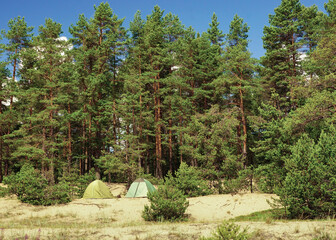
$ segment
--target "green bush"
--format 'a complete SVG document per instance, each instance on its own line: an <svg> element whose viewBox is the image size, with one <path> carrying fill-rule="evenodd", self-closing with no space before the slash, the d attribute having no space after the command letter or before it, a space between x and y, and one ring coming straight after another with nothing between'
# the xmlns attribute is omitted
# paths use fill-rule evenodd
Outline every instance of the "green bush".
<svg viewBox="0 0 336 240"><path fill-rule="evenodd" d="M167 186L168 185L173 186L180 190L185 195L189 197L194 197L208 195L212 193L214 193L213 192L208 185L206 181L202 179L201 174L199 170L193 167L187 165L186 163L182 162L179 168L176 172L176 177L173 177L171 173L168 174L165 180Z"/></svg>
<svg viewBox="0 0 336 240"><path fill-rule="evenodd" d="M48 181L41 175L39 171L35 170L30 164L26 164L21 167L21 171L14 175L9 176L4 179L4 183L8 185L9 192L17 195L18 199L23 202L35 205L50 205L70 202L71 200L69 193L69 185L64 182L51 186L48 185Z"/></svg>
<svg viewBox="0 0 336 240"><path fill-rule="evenodd" d="M50 205L67 203L71 201L71 198L69 193L70 189L69 183L63 181L57 184L52 186L48 186L45 190L45 201L43 205Z"/></svg>
<svg viewBox="0 0 336 240"><path fill-rule="evenodd" d="M4 178L4 183L7 184L10 192L17 195L18 199L25 203L29 203L35 205L43 205L44 201L44 196L45 194L44 189L49 185L46 179L42 177L40 173L34 169L30 164L26 164L21 167L21 171L14 175L9 176Z"/></svg>
<svg viewBox="0 0 336 240"><path fill-rule="evenodd" d="M77 198L81 198L83 195L87 187L92 181L96 180L95 170L92 168L89 172L83 175L79 175L79 171L74 171L70 173L66 173L59 179L60 181L68 184L69 189L68 193L72 199Z"/></svg>
<svg viewBox="0 0 336 240"><path fill-rule="evenodd" d="M238 172L238 176L236 178L230 179L226 179L222 181L222 185L223 185L222 189L222 193L226 194L233 193L238 193L239 191L246 190L251 190L251 183L252 173L252 169L248 168Z"/></svg>
<svg viewBox="0 0 336 240"><path fill-rule="evenodd" d="M9 189L5 187L1 187L0 185L0 198L5 197L10 195Z"/></svg>
<svg viewBox="0 0 336 240"><path fill-rule="evenodd" d="M271 164L261 165L256 168L254 172L254 179L256 183L258 190L265 193L274 193L276 187L280 186L282 184L280 183L284 181L284 176L286 176L286 170L282 167L284 166L279 166L275 163L269 163Z"/></svg>
<svg viewBox="0 0 336 240"><path fill-rule="evenodd" d="M212 236L207 238L203 237L200 238L200 240L246 240L249 238L249 234L247 233L247 229L245 229L241 230L240 226L236 225L236 224L225 221L220 225L218 226L216 230L212 233Z"/></svg>
<svg viewBox="0 0 336 240"><path fill-rule="evenodd" d="M292 156L285 162L285 166L288 172L282 188L277 189L276 193L279 195L281 204L288 209L289 217L294 218L323 218L329 216L334 216L336 213L336 162L336 132L333 128L330 134L321 133L319 140L317 144L306 135L302 137L292 149Z"/></svg>
<svg viewBox="0 0 336 240"><path fill-rule="evenodd" d="M147 221L180 221L186 219L185 212L189 204L186 198L181 191L171 186L165 185L160 187L159 187L158 191L153 192L148 194L148 198L150 202L150 206L145 205L144 210L141 216Z"/></svg>

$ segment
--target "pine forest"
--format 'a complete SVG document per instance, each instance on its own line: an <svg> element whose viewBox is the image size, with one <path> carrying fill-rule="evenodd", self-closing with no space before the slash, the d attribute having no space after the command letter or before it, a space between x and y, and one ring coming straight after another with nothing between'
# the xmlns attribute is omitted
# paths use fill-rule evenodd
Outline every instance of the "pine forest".
<svg viewBox="0 0 336 240"><path fill-rule="evenodd" d="M49 18L37 30L38 34L33 34L34 26L28 26L24 17L15 17L9 20L7 30L1 30L0 95L0 182L10 178L29 164L48 187L90 175L108 182L121 182L131 184L138 176L159 181L173 179L182 168L195 170L214 192L224 193L246 189L278 194L293 215L312 217L336 213L336 90L336 0L328 0L322 13L316 6L304 6L297 0L282 0L280 5L269 16L269 25L264 27L262 40L265 53L260 59L253 58L249 50L249 24L236 14L225 33L214 12L206 32L201 33L183 25L178 16L155 6L149 16L142 16L138 10L127 27L107 2L92 8L93 17L79 16L69 29L71 39L62 38L62 25ZM311 211L298 209L289 196L298 199L303 196L302 184L311 191L308 199L296 204L306 204Z"/></svg>

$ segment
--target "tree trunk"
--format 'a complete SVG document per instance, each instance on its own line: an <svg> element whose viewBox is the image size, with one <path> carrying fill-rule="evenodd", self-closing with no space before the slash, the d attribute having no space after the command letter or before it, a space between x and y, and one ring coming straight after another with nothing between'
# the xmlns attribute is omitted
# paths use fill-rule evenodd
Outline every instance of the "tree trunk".
<svg viewBox="0 0 336 240"><path fill-rule="evenodd" d="M3 163L3 149L2 132L2 127L0 124L0 184L3 180L3 173L2 169ZM0 115L2 115L2 99L0 99ZM2 90L2 86L0 83L0 91Z"/></svg>
<svg viewBox="0 0 336 240"><path fill-rule="evenodd" d="M13 82L15 82L16 73L17 63L17 59L15 56L13 66ZM13 101L13 97L11 94L10 99L10 110L12 110ZM17 54L18 50L16 47L15 51L15 55Z"/></svg>
<svg viewBox="0 0 336 240"><path fill-rule="evenodd" d="M1 132L0 141L0 184L3 180L3 173L2 169L3 161L3 157L2 150L3 146L2 135L2 130L0 126L0 134Z"/></svg>
<svg viewBox="0 0 336 240"><path fill-rule="evenodd" d="M181 150L183 143L183 138L182 127L183 121L183 117L182 113L183 115L182 107L180 107L180 114L179 118L180 130L179 142L180 148L180 163L184 162L183 161L183 155ZM180 88L179 87L180 97L182 100L182 89Z"/></svg>
<svg viewBox="0 0 336 240"><path fill-rule="evenodd" d="M44 156L46 153L46 148L45 144L46 138L46 128L47 127L43 126L42 135L43 133L42 146L42 151L44 152ZM45 174L46 169L45 160L46 159L43 159L41 165L41 170L42 174ZM44 157L46 157L45 155Z"/></svg>
<svg viewBox="0 0 336 240"><path fill-rule="evenodd" d="M113 131L114 137L113 135L114 141L114 143L117 144L117 128L116 124L117 126L116 110L116 103L114 99L113 102Z"/></svg>
<svg viewBox="0 0 336 240"><path fill-rule="evenodd" d="M68 153L67 157L68 163L68 171L70 174L71 170L72 153L72 145L71 128L71 122L69 119L68 124ZM68 103L68 113L70 116L71 110L70 103Z"/></svg>
<svg viewBox="0 0 336 240"><path fill-rule="evenodd" d="M83 120L82 131L82 149L84 158L81 158L80 164L80 168L81 174L82 176L85 172L85 167L87 163L88 155L87 149L86 146L86 121L85 119ZM85 105L84 107L84 113L85 111Z"/></svg>
<svg viewBox="0 0 336 240"><path fill-rule="evenodd" d="M50 179L52 184L54 184L54 152L48 152L49 157L51 161L50 164L50 172L51 174ZM50 92L50 103L51 109L53 109L53 90L51 87ZM53 129L54 131L52 124L51 124L50 128L50 132L49 139L51 141L53 141ZM53 111L54 110L50 110L49 117L50 124L53 120Z"/></svg>
<svg viewBox="0 0 336 240"><path fill-rule="evenodd" d="M243 128L243 153L242 151L244 164L246 166L247 148L247 129L245 115L244 108L243 97L243 93L241 87L241 85L239 90L240 96L240 105L241 117L241 121Z"/></svg>
<svg viewBox="0 0 336 240"><path fill-rule="evenodd" d="M90 111L89 116L89 129L87 145L88 157L87 165L86 168L88 172L90 170L92 166L91 167L92 155L92 147L90 146L92 142L92 114ZM91 101L90 99L90 104L92 109Z"/></svg>
<svg viewBox="0 0 336 240"><path fill-rule="evenodd" d="M173 172L173 165L172 161L173 157L173 151L172 136L172 120L170 117L169 122L169 166L170 172ZM170 107L171 109L171 106Z"/></svg>
<svg viewBox="0 0 336 240"><path fill-rule="evenodd" d="M159 82L155 82L154 83L154 99L155 117L156 129L155 133L156 141L156 177L162 178L161 158L162 156L161 141L161 133L160 114L160 100L159 93L160 87ZM155 78L156 81L158 80L157 75Z"/></svg>
<svg viewBox="0 0 336 240"><path fill-rule="evenodd" d="M142 162L140 150L140 143L142 135L142 96L141 94L142 90L140 87L139 93L140 91L139 101L140 105L139 110L139 127L138 144L138 152L139 150L138 165L140 169L141 167L141 162ZM139 54L139 69L138 67L139 73L139 86L141 86L141 73L142 75L141 66L141 57Z"/></svg>

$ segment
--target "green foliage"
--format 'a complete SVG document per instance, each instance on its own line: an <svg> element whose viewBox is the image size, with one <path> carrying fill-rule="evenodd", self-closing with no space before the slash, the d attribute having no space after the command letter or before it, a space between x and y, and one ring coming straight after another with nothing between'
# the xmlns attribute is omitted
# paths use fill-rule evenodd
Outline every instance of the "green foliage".
<svg viewBox="0 0 336 240"><path fill-rule="evenodd" d="M246 228L242 230L241 229L237 224L226 221L225 221L220 225L218 226L216 230L212 233L212 236L207 238L203 237L200 238L200 240L247 240L249 237L249 235Z"/></svg>
<svg viewBox="0 0 336 240"><path fill-rule="evenodd" d="M46 187L44 190L44 201L42 205L51 205L67 203L71 201L72 200L70 194L69 195L70 187L69 183L63 181L55 185Z"/></svg>
<svg viewBox="0 0 336 240"><path fill-rule="evenodd" d="M71 198L81 198L83 195L87 187L92 181L96 180L96 177L94 169L91 169L89 172L83 175L79 175L76 171L71 172L70 174L68 173L64 174L60 179L60 185L62 182L63 187L68 188L67 191Z"/></svg>
<svg viewBox="0 0 336 240"><path fill-rule="evenodd" d="M256 183L257 187L258 190L265 193L274 193L274 191L276 187L281 185L281 183L284 179L285 173L284 169L279 167L275 164L274 163L270 163L270 164L261 165L256 168L254 172L254 179Z"/></svg>
<svg viewBox="0 0 336 240"><path fill-rule="evenodd" d="M222 43L224 36L223 32L218 28L219 24L218 20L217 22L217 17L215 13L213 13L213 15L211 19L212 21L209 25L210 28L207 31L207 36L211 42L213 44L222 45Z"/></svg>
<svg viewBox="0 0 336 240"><path fill-rule="evenodd" d="M236 118L236 114L235 110L222 110L220 105L213 105L210 109L203 114L195 114L191 119L184 135L185 143L180 149L190 158L192 163L202 169L206 172L221 171L221 168L228 170L231 166L238 165L236 149L231 146L237 143L236 142L237 133L236 130L239 122ZM229 171L222 172L225 177L232 177L237 175L239 169L236 168Z"/></svg>
<svg viewBox="0 0 336 240"><path fill-rule="evenodd" d="M301 40L303 35L302 28L302 23L305 21L300 21L300 15L302 12L302 5L299 0L283 0L279 6L274 10L274 14L269 16L269 20L270 26L265 26L264 28L263 45L266 50L266 55L262 57L261 62L265 68L263 73L268 85L268 90L275 91L279 98L274 101L274 105L285 112L289 111L293 105L289 104L294 96L290 89L294 85L296 84L297 78L301 73L298 55L300 49L303 44ZM289 59L295 63L293 64L289 64Z"/></svg>
<svg viewBox="0 0 336 240"><path fill-rule="evenodd" d="M43 205L44 201L44 189L49 185L46 179L42 177L40 173L34 169L30 164L26 164L21 167L21 171L14 175L11 175L5 178L4 179L4 183L8 185L9 190L12 194L16 194L19 200L23 202L28 203L35 205Z"/></svg>
<svg viewBox="0 0 336 240"><path fill-rule="evenodd" d="M65 182L50 186L48 185L48 181L36 170L29 164L26 164L21 167L21 171L14 175L9 176L4 179L4 183L8 185L9 192L17 195L18 199L23 202L35 205L49 205L65 203L72 201L69 194L69 184Z"/></svg>
<svg viewBox="0 0 336 240"><path fill-rule="evenodd" d="M245 169L240 171L239 171L238 175L236 178L224 179L222 183L223 187L221 194L222 193L226 194L231 193L237 193L240 191L249 189L251 187L252 175L252 169Z"/></svg>
<svg viewBox="0 0 336 240"><path fill-rule="evenodd" d="M6 187L1 187L0 185L0 198L5 197L10 195L10 192L8 188Z"/></svg>
<svg viewBox="0 0 336 240"><path fill-rule="evenodd" d="M316 143L305 134L292 149L292 157L286 161L285 166L288 172L282 188L279 188L276 192L280 197L280 203L286 207L291 218L313 218L331 216L336 215L336 194L334 190L336 189L336 149L335 145L336 137L335 127L331 127L329 133L321 133L318 143Z"/></svg>
<svg viewBox="0 0 336 240"><path fill-rule="evenodd" d="M274 220L280 219L284 219L286 218L284 209L282 208L273 208L275 209L266 210L258 212L255 212L248 215L244 215L233 218L232 220L235 221L248 222L246 221L257 222L271 222Z"/></svg>
<svg viewBox="0 0 336 240"><path fill-rule="evenodd" d="M282 0L280 5L269 18L269 26L265 26L263 41L266 52L259 65L248 50L248 26L240 16L235 15L226 34L221 30L216 14L213 14L207 33L197 34L191 27L186 30L178 17L155 6L152 13L143 19L139 10L130 24L130 39L123 25L124 20L116 16L107 2L95 7L91 18L80 15L77 23L69 28L73 39L61 41L62 25L48 18L39 29L36 38L31 35L33 28L27 26L24 18L19 17L9 21L7 30L1 31L0 53L7 53L6 62L0 62L0 183L3 176L18 172L17 166L30 162L43 173L25 167L18 173L6 178L14 181L7 191L16 192L21 199L36 204L51 204L65 202L82 195L87 185L96 178L93 169L110 181L131 183L138 174L154 182L150 175L160 179L169 171L166 182L190 197L211 194L213 187L220 193L235 193L251 185L252 174L248 167L254 165L253 176L260 190L269 193L285 185L281 199L294 215L315 216L318 208L323 216L333 209L335 196L331 190L335 185L333 160L320 160L332 158L332 145L322 151L322 143L301 155L298 144L291 148L304 133L317 143L322 130L336 121L335 102L336 49L335 0L325 3L326 13L318 12L317 6L305 7L297 0ZM309 194L298 187L304 182L308 182ZM306 164L309 173L297 162L315 159ZM309 49L303 62L300 54ZM304 213L296 212L302 203Z"/></svg>
<svg viewBox="0 0 336 240"><path fill-rule="evenodd" d="M188 166L186 163L182 162L179 169L176 172L176 177L173 177L171 173L168 173L167 177L165 179L165 184L171 186L173 186L178 189L185 195L189 197L192 197L208 195L212 193L212 192L208 185L206 181L202 179L200 171L196 168L191 166Z"/></svg>
<svg viewBox="0 0 336 240"><path fill-rule="evenodd" d="M136 178L143 178L147 180L153 184L154 185L162 185L163 183L163 179L160 179L155 177L151 174L146 174L141 171L138 173Z"/></svg>
<svg viewBox="0 0 336 240"><path fill-rule="evenodd" d="M159 187L158 191L155 191L151 193L148 193L148 198L150 202L150 206L145 205L144 210L141 216L147 221L180 221L186 219L185 212L189 204L186 198L181 191L177 189L172 186L164 185Z"/></svg>

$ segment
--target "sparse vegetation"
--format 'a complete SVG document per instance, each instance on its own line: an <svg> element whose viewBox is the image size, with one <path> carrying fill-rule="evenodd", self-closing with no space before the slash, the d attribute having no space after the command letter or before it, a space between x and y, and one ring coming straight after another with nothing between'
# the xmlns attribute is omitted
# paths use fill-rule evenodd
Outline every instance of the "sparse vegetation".
<svg viewBox="0 0 336 240"><path fill-rule="evenodd" d="M248 235L247 229L243 229L238 225L232 222L224 221L223 223L218 226L214 232L213 232L211 237L201 237L200 240L247 240L249 237L249 233Z"/></svg>
<svg viewBox="0 0 336 240"><path fill-rule="evenodd" d="M269 222L273 220L276 220L285 219L286 217L284 210L285 209L270 209L272 210L267 210L253 213L248 215L239 216L232 219L234 221L256 221Z"/></svg>
<svg viewBox="0 0 336 240"><path fill-rule="evenodd" d="M10 195L10 192L8 188L6 187L1 187L0 185L0 198L5 197Z"/></svg>
<svg viewBox="0 0 336 240"><path fill-rule="evenodd" d="M334 236L326 232L320 232L318 233L314 236L312 240L336 240L336 236Z"/></svg>

